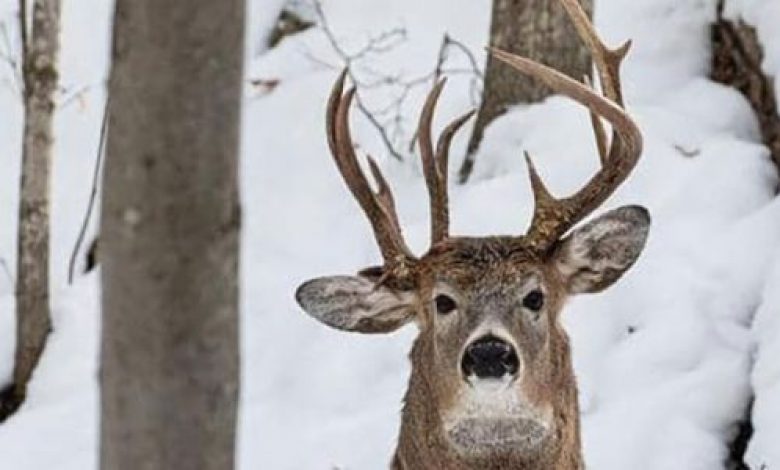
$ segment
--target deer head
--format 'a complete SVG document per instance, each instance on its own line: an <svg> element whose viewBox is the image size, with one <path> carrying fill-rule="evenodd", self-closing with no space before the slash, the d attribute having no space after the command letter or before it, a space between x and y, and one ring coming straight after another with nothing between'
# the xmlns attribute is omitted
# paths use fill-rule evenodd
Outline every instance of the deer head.
<svg viewBox="0 0 780 470"><path fill-rule="evenodd" d="M448 230L447 172L448 150L452 137L472 113L464 115L445 128L433 150L430 122L445 81L439 82L429 94L422 111L418 131L424 174L430 196L431 244L426 254L416 258L405 244L389 186L371 157L368 162L378 189L375 193L361 170L352 145L348 123L354 88L343 94L345 73L336 80L327 107L327 136L335 162L345 182L369 219L385 264L365 269L355 276L330 276L311 280L300 286L295 296L304 310L322 323L341 330L384 334L413 321L420 331L412 351L412 376L407 397L400 445L404 448L405 434L417 434L418 443L408 445L407 454L416 454L415 459L435 459L419 447L440 447L438 461L478 462L485 458L539 463L527 468L568 468L550 465L567 452L579 456L579 436L575 386L567 340L558 320L568 295L601 291L615 282L635 262L644 246L650 223L648 212L640 206L623 206L575 228L578 223L602 204L629 175L641 154L641 132L623 108L618 69L630 43L613 51L602 44L576 0L561 0L593 56L605 95L541 64L498 50L489 51L496 57L589 108L602 166L580 191L566 198L554 198L546 188L526 154L536 206L530 227L524 236L453 237ZM601 119L609 122L614 132L609 144Z"/></svg>

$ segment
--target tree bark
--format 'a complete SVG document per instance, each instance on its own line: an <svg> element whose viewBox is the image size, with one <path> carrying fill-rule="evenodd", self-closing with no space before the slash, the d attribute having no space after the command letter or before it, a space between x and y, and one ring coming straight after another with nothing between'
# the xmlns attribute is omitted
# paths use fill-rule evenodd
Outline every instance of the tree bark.
<svg viewBox="0 0 780 470"><path fill-rule="evenodd" d="M237 181L244 30L244 0L117 0L115 13L112 69L108 88L111 98L102 205L101 249L103 297L101 452L101 468L109 470L207 469L222 470L234 467L234 443L239 385L238 276L240 212Z"/></svg>
<svg viewBox="0 0 780 470"><path fill-rule="evenodd" d="M586 47L580 40L559 0L494 0L490 31L490 45L544 63L578 80L591 75L591 59ZM459 181L465 184L473 168L475 157L486 127L514 104L538 102L551 94L549 89L534 79L521 74L502 62L488 56L482 101L467 148L467 152L459 173ZM584 10L592 17L593 0L580 0Z"/></svg>
<svg viewBox="0 0 780 470"><path fill-rule="evenodd" d="M20 28L22 32L22 52L24 96L24 127L20 189L16 294L17 331L13 383L0 393L0 422L16 411L25 398L28 383L43 351L51 326L49 299L49 238L50 180L53 138L54 98L58 80L57 63L59 48L60 0L34 0L32 7L32 38L27 39L27 2L20 2Z"/></svg>

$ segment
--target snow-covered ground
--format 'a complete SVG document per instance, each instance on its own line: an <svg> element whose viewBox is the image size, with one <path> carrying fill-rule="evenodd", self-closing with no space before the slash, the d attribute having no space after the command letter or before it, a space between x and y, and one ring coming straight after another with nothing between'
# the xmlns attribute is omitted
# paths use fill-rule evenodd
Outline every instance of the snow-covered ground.
<svg viewBox="0 0 780 470"><path fill-rule="evenodd" d="M780 468L780 295L780 201L773 197L778 181L747 104L736 92L708 81L708 23L714 16L714 0L597 0L597 26L611 44L633 37L634 47L624 71L628 107L644 131L647 149L634 174L606 206L633 203L647 205L654 217L649 245L636 267L615 287L601 295L573 299L564 320L572 338L581 394L585 451L589 468L599 470L709 470L722 468L728 445L755 392L755 436L748 453L753 470ZM349 335L328 330L305 316L293 302L292 292L301 281L322 274L350 273L379 260L368 226L333 167L325 145L323 106L339 60L321 30L308 30L268 52L257 47L283 1L252 0L247 79L279 79L271 94L246 85L242 178L245 219L243 242L243 380L239 451L241 469L383 469L394 447L401 400L409 370L405 355L415 334L414 326L389 337ZM53 276L55 329L22 411L0 428L2 468L79 470L96 468L98 394L97 381L99 322L98 275L91 274L66 285L67 262L87 200L105 93L111 7L109 0L63 1L63 104L58 115L53 207ZM554 96L542 104L514 109L488 129L471 184L451 187L453 231L459 234L522 233L532 206L521 152L532 152L542 175L558 195L575 190L598 165L586 112L564 99ZM372 70L412 78L427 73L434 64L444 31L466 44L483 63L491 2L466 0L326 0L323 8L337 39L352 52L384 32L403 26L407 34L390 51L361 58L357 71L369 82ZM12 286L21 110L11 77L2 64L0 72L0 261L0 380L10 375L13 331ZM387 157L383 145L367 121L354 112L354 135L361 148L379 157L393 187L411 246L423 251L427 240L427 201L417 159L411 154L402 165ZM776 0L740 0L731 13L758 22L760 35L770 43L765 69L780 76L780 41L775 27L780 18ZM438 127L471 106L470 76L457 74L447 84L436 121ZM402 106L402 136L409 140L426 87L416 87ZM365 91L366 102L376 110L391 101L400 88L382 87ZM12 22L16 1L0 0L0 21ZM464 149L468 129L454 142L454 170ZM452 52L450 68L467 67L465 56Z"/></svg>

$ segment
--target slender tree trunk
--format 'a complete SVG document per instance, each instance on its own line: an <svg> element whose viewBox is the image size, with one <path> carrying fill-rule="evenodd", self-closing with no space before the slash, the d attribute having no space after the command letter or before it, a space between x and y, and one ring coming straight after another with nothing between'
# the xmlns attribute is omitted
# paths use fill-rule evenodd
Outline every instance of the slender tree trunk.
<svg viewBox="0 0 780 470"><path fill-rule="evenodd" d="M578 36L559 0L494 0L493 4L490 37L490 45L544 63L579 80L585 75L590 76L591 70L590 55ZM465 183L472 172L475 157L486 127L512 105L540 101L551 94L550 90L535 80L519 73L507 65L489 56L486 71L483 98L467 148L467 153L460 170L459 178L461 183ZM580 0L585 11L592 16L593 0Z"/></svg>
<svg viewBox="0 0 780 470"><path fill-rule="evenodd" d="M234 443L239 385L238 276L240 212L237 181L245 8L243 0L117 0L115 14L113 62L109 86L111 100L103 190L101 248L103 292L101 467L106 470L229 469L234 467Z"/></svg>
<svg viewBox="0 0 780 470"><path fill-rule="evenodd" d="M54 96L58 82L57 61L59 46L60 0L34 0L32 7L32 38L27 38L27 5L25 1L20 2L20 25L22 32L23 55L24 107L25 112L20 191L16 295L17 332L13 383L0 395L0 421L4 420L18 408L24 400L28 383L43 351L51 326L49 299L49 237L50 181L53 135L52 127L55 108Z"/></svg>

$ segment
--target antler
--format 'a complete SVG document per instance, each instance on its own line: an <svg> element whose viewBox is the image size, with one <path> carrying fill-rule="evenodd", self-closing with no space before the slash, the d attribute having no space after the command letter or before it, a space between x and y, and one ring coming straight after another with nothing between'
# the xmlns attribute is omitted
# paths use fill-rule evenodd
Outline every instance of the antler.
<svg viewBox="0 0 780 470"><path fill-rule="evenodd" d="M606 140L600 119L604 118L613 127L613 136L607 155L601 155L602 166L580 191L569 197L557 199L550 194L538 174L529 156L525 154L535 201L534 215L529 229L524 239L531 247L541 251L546 251L573 226L593 211L607 199L627 177L636 165L642 150L642 138L640 130L623 108L619 71L620 63L629 50L630 42L614 50L607 48L601 41L577 0L561 0L579 35L590 51L596 65L605 96L601 96L590 87L574 80L555 70L528 59L493 48L489 50L496 58L541 81L554 90L575 100L590 109L595 136L601 153Z"/></svg>
<svg viewBox="0 0 780 470"><path fill-rule="evenodd" d="M346 184L370 221L377 242L385 262L381 275L382 280L392 278L398 282L408 282L409 269L416 260L404 241L391 190L375 161L368 155L369 166L378 188L377 192L373 191L361 169L353 147L349 129L349 109L355 94L354 87L343 93L347 70L344 70L335 82L328 102L326 116L326 128L329 146L337 166ZM446 81L442 80L430 91L421 115L418 133L425 177L429 192L431 209L431 233L432 245L448 237L447 169L449 148L452 139L457 130L472 116L472 111L453 121L439 136L435 155L431 144L431 125L435 105ZM375 270L368 270L372 275L376 274Z"/></svg>
<svg viewBox="0 0 780 470"><path fill-rule="evenodd" d="M372 158L368 156L371 171L379 190L374 192L359 165L352 143L349 127L349 110L355 94L355 87L342 94L347 72L346 68L340 75L333 86L327 107L326 118L326 128L329 146L337 166L346 184L368 218L372 228L381 253L385 261L385 275L394 275L403 277L407 268L415 259L404 240L395 208L394 198L387 182Z"/></svg>
<svg viewBox="0 0 780 470"><path fill-rule="evenodd" d="M431 227L431 246L449 237L449 215L447 190L449 149L452 139L461 126L474 114L474 109L452 121L441 134L438 140L435 155L433 149L431 137L431 127L435 108L447 79L441 79L429 93L420 116L418 131L418 138L423 168L430 199Z"/></svg>

